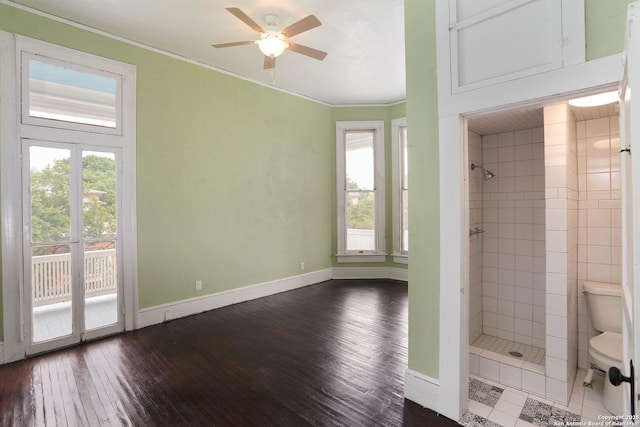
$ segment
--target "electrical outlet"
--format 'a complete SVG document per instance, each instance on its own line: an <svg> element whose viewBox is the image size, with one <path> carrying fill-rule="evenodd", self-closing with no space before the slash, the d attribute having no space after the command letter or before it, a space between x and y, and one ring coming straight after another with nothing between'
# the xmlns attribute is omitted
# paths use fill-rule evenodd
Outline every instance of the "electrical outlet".
<svg viewBox="0 0 640 427"><path fill-rule="evenodd" d="M304 262L300 262L299 265L299 267L301 271L305 269L305 264Z"/></svg>
<svg viewBox="0 0 640 427"><path fill-rule="evenodd" d="M200 291L202 290L202 286L203 284L202 280L196 280L195 283L195 289L196 291Z"/></svg>

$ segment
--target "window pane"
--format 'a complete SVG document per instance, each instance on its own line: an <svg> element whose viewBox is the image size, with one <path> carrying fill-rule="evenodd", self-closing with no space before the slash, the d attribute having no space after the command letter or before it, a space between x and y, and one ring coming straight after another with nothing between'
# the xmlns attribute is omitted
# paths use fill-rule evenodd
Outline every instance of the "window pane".
<svg viewBox="0 0 640 427"><path fill-rule="evenodd" d="M408 190L402 190L402 251L407 253L409 249L408 244L409 233L408 232Z"/></svg>
<svg viewBox="0 0 640 427"><path fill-rule="evenodd" d="M85 328L89 330L117 323L118 308L117 269L116 241L104 241L85 245L84 260L85 287L84 291L85 299Z"/></svg>
<svg viewBox="0 0 640 427"><path fill-rule="evenodd" d="M374 190L374 153L373 149L374 137L374 131L354 131L352 132L346 132L345 138L346 142L346 185L347 189L352 190L358 189L363 190Z"/></svg>
<svg viewBox="0 0 640 427"><path fill-rule="evenodd" d="M400 142L401 158L402 178L401 176L402 182L402 188L407 189L408 187L408 159L407 136L407 127L400 127Z"/></svg>
<svg viewBox="0 0 640 427"><path fill-rule="evenodd" d="M31 225L31 236L32 242L62 242L69 241L71 237L70 206L70 151L66 149L39 147L33 147L29 148L30 166Z"/></svg>
<svg viewBox="0 0 640 427"><path fill-rule="evenodd" d="M31 296L32 304L32 342L40 342L72 334L72 284L73 278L71 262L70 245L55 245L53 246L38 246L32 248Z"/></svg>
<svg viewBox="0 0 640 427"><path fill-rule="evenodd" d="M29 63L29 116L34 117L114 128L116 127L116 93L117 83L116 79L96 74L76 70L31 59Z"/></svg>
<svg viewBox="0 0 640 427"><path fill-rule="evenodd" d="M349 191L346 193L347 219L347 251L371 251L376 249L375 240L375 195L373 192L361 191Z"/></svg>
<svg viewBox="0 0 640 427"><path fill-rule="evenodd" d="M84 235L85 239L106 239L115 237L116 233L116 176L115 153L94 152L84 151L82 157L83 168L82 172L83 186L83 205Z"/></svg>

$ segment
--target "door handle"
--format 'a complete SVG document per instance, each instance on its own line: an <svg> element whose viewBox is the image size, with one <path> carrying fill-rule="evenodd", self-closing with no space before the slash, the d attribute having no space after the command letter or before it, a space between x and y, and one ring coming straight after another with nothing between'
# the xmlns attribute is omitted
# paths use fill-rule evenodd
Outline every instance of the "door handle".
<svg viewBox="0 0 640 427"><path fill-rule="evenodd" d="M617 367L611 367L608 374L610 382L616 387L625 382L629 382L631 387L630 399L630 403L631 415L635 417L635 394L634 373L634 369L633 362L631 359L630 364L630 376L624 376L621 372Z"/></svg>

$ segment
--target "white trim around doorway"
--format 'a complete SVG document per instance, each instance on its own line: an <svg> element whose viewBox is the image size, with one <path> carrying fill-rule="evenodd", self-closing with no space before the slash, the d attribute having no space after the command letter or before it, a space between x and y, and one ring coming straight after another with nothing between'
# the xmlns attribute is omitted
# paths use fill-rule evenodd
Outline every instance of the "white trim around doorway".
<svg viewBox="0 0 640 427"><path fill-rule="evenodd" d="M123 266L124 330L133 330L137 324L137 255L136 194L136 70L134 66L14 34L0 31L0 201L2 260L3 341L1 362L7 363L24 358L27 346L25 329L23 259L23 219L20 139L44 139L52 141L63 141L69 137L69 142L82 143L96 147L105 146L122 149L121 201L121 211L122 259L126 261ZM20 83L21 74L18 70L22 50L79 64L88 63L121 76L122 97L120 106L122 119L120 135L106 135L96 132L83 131L81 136L77 131L54 127L34 126L21 120Z"/></svg>
<svg viewBox="0 0 640 427"><path fill-rule="evenodd" d="M448 378L448 381L440 383L440 397L438 411L453 419L460 419L467 405L466 392L468 377L468 361L466 355L468 351L467 288L468 267L467 263L468 243L468 224L466 186L466 117L479 112L499 111L525 105L541 105L614 84L619 80L621 63L618 55L547 73L543 76L537 76L482 89L472 98L467 92L460 97L444 97L440 102L439 135L440 145L439 161L440 165L440 239L440 359L439 378Z"/></svg>
<svg viewBox="0 0 640 427"><path fill-rule="evenodd" d="M436 19L438 78L440 206L440 306L439 379L447 378L439 383L437 405L432 398L417 402L433 409L452 419L460 419L467 407L468 361L467 283L468 223L466 187L466 117L475 114L501 111L514 108L549 103L577 95L595 91L618 84L622 74L622 60L619 54L587 62L568 65L563 68L456 94L451 93L450 63L447 34L448 12L440 2L436 2ZM429 396L433 389L431 385L422 392L413 390L413 396ZM421 387L419 381L413 386Z"/></svg>

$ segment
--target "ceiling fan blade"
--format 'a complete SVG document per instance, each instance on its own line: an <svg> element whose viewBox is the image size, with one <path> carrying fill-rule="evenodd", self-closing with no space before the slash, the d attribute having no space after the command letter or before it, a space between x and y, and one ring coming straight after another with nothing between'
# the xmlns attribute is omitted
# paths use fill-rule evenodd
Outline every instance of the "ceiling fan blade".
<svg viewBox="0 0 640 427"><path fill-rule="evenodd" d="M218 48L223 48L236 46L252 44L254 44L257 42L252 40L253 41L245 41L233 42L216 44L212 45L213 47Z"/></svg>
<svg viewBox="0 0 640 427"><path fill-rule="evenodd" d="M288 38L292 37L296 35L322 25L320 21L313 15L310 15L300 20L281 30L280 32L284 34Z"/></svg>
<svg viewBox="0 0 640 427"><path fill-rule="evenodd" d="M264 69L271 69L275 67L275 63L276 61L275 57L266 56L265 54L264 63Z"/></svg>
<svg viewBox="0 0 640 427"><path fill-rule="evenodd" d="M290 42L288 42L289 46L289 49L293 51L310 57L319 60L323 60L327 56L327 52L319 50L306 46Z"/></svg>
<svg viewBox="0 0 640 427"><path fill-rule="evenodd" d="M265 32L263 28L254 21L251 18L238 8L225 8L227 10L250 27L256 31L260 33Z"/></svg>

